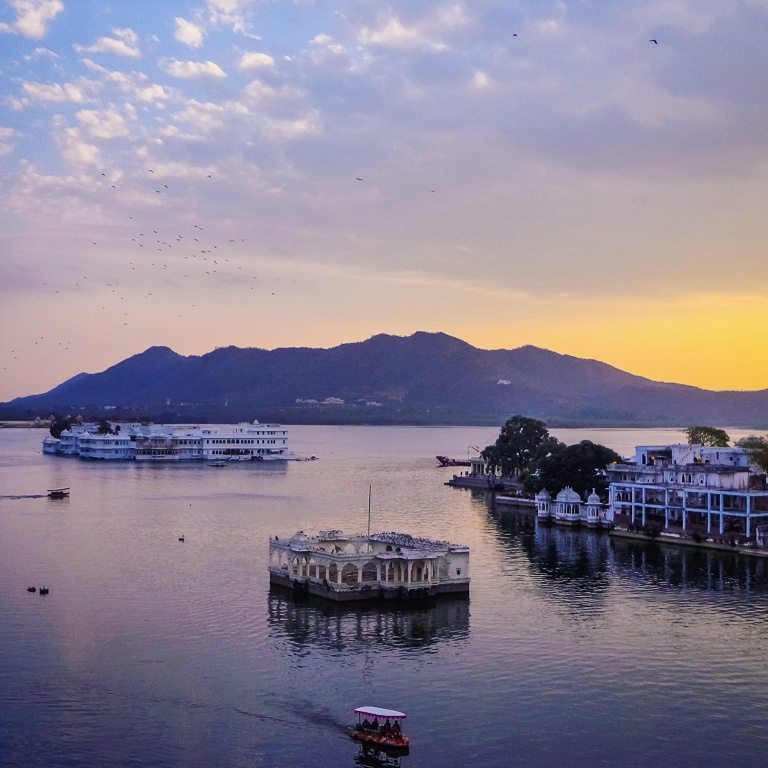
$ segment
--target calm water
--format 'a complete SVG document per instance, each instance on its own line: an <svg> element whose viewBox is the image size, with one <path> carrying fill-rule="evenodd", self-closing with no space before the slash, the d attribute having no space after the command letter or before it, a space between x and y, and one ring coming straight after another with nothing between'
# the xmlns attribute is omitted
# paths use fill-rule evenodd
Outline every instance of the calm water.
<svg viewBox="0 0 768 768"><path fill-rule="evenodd" d="M468 446L491 443L498 430L482 428L293 427L291 444L299 453L320 455L320 460L281 467L97 465L38 453L43 432L0 429L0 766L355 766L359 748L344 733L354 706L368 704L404 709L413 746L401 766L765 766L768 752L768 562L674 548L623 543L598 534L539 529L531 512L494 512L483 496L443 486L452 471L435 468L434 454L466 455ZM373 527L451 539L471 546L471 598L411 610L373 607L340 609L316 602L298 603L267 585L267 536L327 528L366 529L368 484L373 486ZM594 439L627 454L635 443L680 439L673 430L552 430L562 440ZM17 498L60 486L72 486L71 499ZM26 593L29 584L50 586L47 597Z"/></svg>

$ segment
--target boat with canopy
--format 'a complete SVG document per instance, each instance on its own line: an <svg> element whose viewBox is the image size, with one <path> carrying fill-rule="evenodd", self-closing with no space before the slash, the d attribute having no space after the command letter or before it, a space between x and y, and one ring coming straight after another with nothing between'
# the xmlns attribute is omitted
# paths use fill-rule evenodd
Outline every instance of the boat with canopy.
<svg viewBox="0 0 768 768"><path fill-rule="evenodd" d="M363 706L353 710L357 716L357 724L351 734L352 738L359 741L392 750L397 750L401 755L409 750L409 740L402 732L401 723L407 716L400 711L371 706Z"/></svg>

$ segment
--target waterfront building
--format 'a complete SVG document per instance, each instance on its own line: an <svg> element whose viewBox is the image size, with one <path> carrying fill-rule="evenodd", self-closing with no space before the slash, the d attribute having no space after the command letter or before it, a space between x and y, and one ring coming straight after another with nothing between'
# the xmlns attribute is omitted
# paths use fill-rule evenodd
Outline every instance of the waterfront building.
<svg viewBox="0 0 768 768"><path fill-rule="evenodd" d="M288 432L283 425L254 423L203 425L153 425L109 423L112 433L102 434L96 424L77 425L63 431L58 440L49 436L43 439L43 453L110 460L165 461L223 460L254 461L285 461L299 458L288 448Z"/></svg>
<svg viewBox="0 0 768 768"><path fill-rule="evenodd" d="M611 523L606 505L602 503L598 494L593 490L585 502L576 491L570 487L566 487L559 492L553 502L550 494L545 488L535 495L535 501L538 519L543 522L551 521L561 525L574 526L586 526L592 528L610 527Z"/></svg>
<svg viewBox="0 0 768 768"><path fill-rule="evenodd" d="M446 594L466 594L469 589L469 547L394 532L346 535L340 530L329 530L310 537L301 530L289 538L271 537L269 541L269 564L270 582L302 593L316 595L335 601L423 598Z"/></svg>
<svg viewBox="0 0 768 768"><path fill-rule="evenodd" d="M85 431L79 435L77 443L78 455L83 459L117 460L129 459L133 457L133 445L130 437L126 434L111 434L93 433Z"/></svg>
<svg viewBox="0 0 768 768"><path fill-rule="evenodd" d="M636 446L634 460L609 465L606 471L610 483L609 516L613 524L623 529L648 531L662 535L719 543L754 543L757 523L766 523L768 516L768 490L765 473L758 467L750 463L748 455L740 448L681 445Z"/></svg>

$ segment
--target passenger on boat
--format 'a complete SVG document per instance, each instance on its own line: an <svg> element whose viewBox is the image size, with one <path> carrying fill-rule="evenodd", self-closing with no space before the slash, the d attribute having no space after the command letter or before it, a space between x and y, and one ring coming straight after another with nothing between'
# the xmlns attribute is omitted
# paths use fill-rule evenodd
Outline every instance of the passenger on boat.
<svg viewBox="0 0 768 768"><path fill-rule="evenodd" d="M396 738L400 738L401 736L401 731L399 723L396 720L392 727L391 732L392 736Z"/></svg>
<svg viewBox="0 0 768 768"><path fill-rule="evenodd" d="M390 724L388 719L381 727L380 731L382 735L386 736L390 734L391 730Z"/></svg>

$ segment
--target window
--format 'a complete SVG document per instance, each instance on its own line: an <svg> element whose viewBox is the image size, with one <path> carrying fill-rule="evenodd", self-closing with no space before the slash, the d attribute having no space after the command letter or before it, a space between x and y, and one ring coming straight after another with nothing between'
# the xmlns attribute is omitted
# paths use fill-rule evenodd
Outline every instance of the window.
<svg viewBox="0 0 768 768"><path fill-rule="evenodd" d="M457 568L456 571L456 576L461 575L461 568Z"/></svg>

